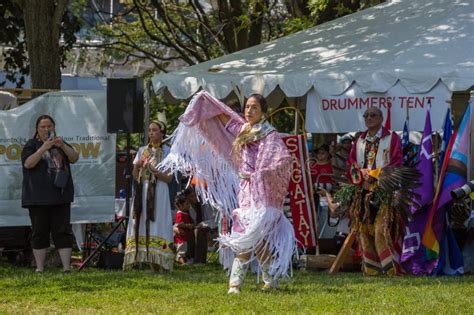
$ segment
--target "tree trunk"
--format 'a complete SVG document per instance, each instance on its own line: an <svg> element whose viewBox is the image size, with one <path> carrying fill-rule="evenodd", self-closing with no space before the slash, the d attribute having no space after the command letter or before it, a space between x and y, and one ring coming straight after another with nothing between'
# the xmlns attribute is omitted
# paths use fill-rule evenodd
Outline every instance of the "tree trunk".
<svg viewBox="0 0 474 315"><path fill-rule="evenodd" d="M251 24L250 27L248 39L248 47L252 47L252 46L260 44L262 41L262 37L263 31L262 33L263 24L264 18L263 20L264 11L268 3L264 3L265 0L257 0L254 4L252 12L250 15Z"/></svg>
<svg viewBox="0 0 474 315"><path fill-rule="evenodd" d="M25 36L30 66L31 86L32 89L60 89L61 79L60 45L59 45L61 21L65 11L68 0L19 0L18 2L23 12L25 27Z"/></svg>
<svg viewBox="0 0 474 315"><path fill-rule="evenodd" d="M240 0L230 0L231 13L232 17L232 23L234 31L234 41L236 46L235 51L238 51L249 47L248 36L248 26L243 24L243 23L239 18L245 14L242 1Z"/></svg>
<svg viewBox="0 0 474 315"><path fill-rule="evenodd" d="M226 0L218 0L218 14L220 23L222 23L223 27L222 29L225 41L224 40L225 47L228 53L236 52L236 45L234 39L234 28L232 22L232 17L231 10Z"/></svg>
<svg viewBox="0 0 474 315"><path fill-rule="evenodd" d="M308 7L308 1L304 0L286 0L285 3L288 11L293 18L300 18L304 16L310 16L311 12L309 8Z"/></svg>

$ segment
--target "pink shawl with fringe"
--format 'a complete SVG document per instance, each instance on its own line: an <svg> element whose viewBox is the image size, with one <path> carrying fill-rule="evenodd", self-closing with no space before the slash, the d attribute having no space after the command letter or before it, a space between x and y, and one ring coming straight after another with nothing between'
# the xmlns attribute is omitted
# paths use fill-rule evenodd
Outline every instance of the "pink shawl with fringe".
<svg viewBox="0 0 474 315"><path fill-rule="evenodd" d="M172 172L180 171L189 176L195 176L202 186L197 188L199 195L206 201L210 201L224 208L226 214L231 214L232 210L242 205L237 200L236 196L238 192L239 171L249 172L244 166L252 164L254 169L250 176L250 189L256 206L269 206L281 209L286 196L291 174L291 157L278 132L274 131L253 145L244 146L243 151L248 150L253 151L248 153L241 152L242 159L238 162L232 152L232 144L245 122L243 118L228 107L205 91L201 91L194 96L185 112L180 118L181 123L175 132L171 152L161 164L162 169L169 168ZM225 127L217 116L221 114L226 114L231 117L229 123ZM226 190L216 187L223 184ZM239 200L247 204L248 200ZM207 187L203 185L205 180ZM226 179L224 184L222 178Z"/></svg>

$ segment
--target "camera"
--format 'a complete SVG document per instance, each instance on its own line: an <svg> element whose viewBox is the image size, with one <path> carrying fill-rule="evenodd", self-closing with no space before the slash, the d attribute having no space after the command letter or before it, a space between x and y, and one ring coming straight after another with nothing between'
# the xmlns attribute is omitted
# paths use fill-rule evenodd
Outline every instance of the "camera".
<svg viewBox="0 0 474 315"><path fill-rule="evenodd" d="M451 195L453 199L459 199L464 198L470 195L474 190L474 180L471 180L464 185L451 191Z"/></svg>

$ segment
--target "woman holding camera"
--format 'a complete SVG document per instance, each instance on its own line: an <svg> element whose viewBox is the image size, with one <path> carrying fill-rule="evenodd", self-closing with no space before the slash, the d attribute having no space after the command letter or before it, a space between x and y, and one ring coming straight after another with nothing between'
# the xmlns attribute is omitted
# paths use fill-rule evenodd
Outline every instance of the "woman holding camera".
<svg viewBox="0 0 474 315"><path fill-rule="evenodd" d="M72 248L73 236L70 221L70 206L74 198L74 187L70 169L70 165L78 160L78 153L68 144L55 134L55 123L52 117L43 115L37 118L34 137L28 141L24 147L22 153L23 178L22 197L22 208L28 208L32 226L32 246L36 264L36 272L43 272L47 250L50 245L50 234L59 253L65 274L70 271L70 260Z"/></svg>

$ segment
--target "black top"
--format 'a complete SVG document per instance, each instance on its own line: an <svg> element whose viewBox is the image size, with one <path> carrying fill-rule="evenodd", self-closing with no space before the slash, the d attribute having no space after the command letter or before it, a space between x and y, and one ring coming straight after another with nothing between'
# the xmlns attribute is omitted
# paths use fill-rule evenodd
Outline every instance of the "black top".
<svg viewBox="0 0 474 315"><path fill-rule="evenodd" d="M31 206L53 205L68 204L74 201L74 189L69 160L64 152L60 149L54 147L43 154L42 158L34 168L28 169L24 167L25 160L37 151L42 146L43 142L37 138L33 138L27 142L22 151L23 182L22 191L22 207L27 208ZM55 167L59 167L66 170L69 176L67 184L63 190L54 186L54 181L56 174ZM70 146L67 142L66 145Z"/></svg>

